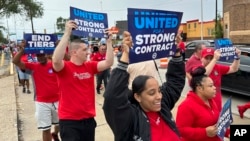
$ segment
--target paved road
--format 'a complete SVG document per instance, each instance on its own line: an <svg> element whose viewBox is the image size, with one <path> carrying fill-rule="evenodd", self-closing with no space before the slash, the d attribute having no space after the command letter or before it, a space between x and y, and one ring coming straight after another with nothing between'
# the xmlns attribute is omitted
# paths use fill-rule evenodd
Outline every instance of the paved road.
<svg viewBox="0 0 250 141"><path fill-rule="evenodd" d="M16 80L16 75L11 75L13 76L4 77L0 79L0 101L1 99L0 106L0 120L1 118L0 127L0 141L41 141L41 132L36 128L35 111L34 107L33 94L23 94L21 90L23 90L18 85ZM96 119L97 123L96 134L96 141L113 141L113 135L105 120L102 109L103 99L102 94L100 95L96 95L96 106L97 114ZM234 122L233 124L250 124L250 119L248 118L240 119L238 115L236 110L233 110L233 114ZM180 99L177 103L175 107L172 112L175 118L176 108L179 104L185 97L185 93L190 89L186 86ZM165 70L160 68L160 74L164 81L164 74ZM17 123L20 123L19 126L17 126ZM33 92L33 89L30 90ZM19 135L18 132L18 128L19 130Z"/></svg>

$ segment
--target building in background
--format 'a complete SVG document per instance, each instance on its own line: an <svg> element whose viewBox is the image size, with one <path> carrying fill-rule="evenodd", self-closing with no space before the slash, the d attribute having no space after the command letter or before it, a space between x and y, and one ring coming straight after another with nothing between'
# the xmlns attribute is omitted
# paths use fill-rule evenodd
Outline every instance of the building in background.
<svg viewBox="0 0 250 141"><path fill-rule="evenodd" d="M184 41L199 40L201 39L201 22L197 19L193 20L192 20L185 22L187 23L181 23L180 28L179 26L179 31L183 32L181 34ZM215 25L215 21L213 20L211 21L203 21L202 25L203 27L203 40L210 40L214 39Z"/></svg>
<svg viewBox="0 0 250 141"><path fill-rule="evenodd" d="M187 23L181 23L180 27L179 28L179 32L181 35L184 41L199 40L201 39L201 22L197 19L193 20L192 20L185 22ZM206 40L213 40L214 38L214 34L215 22L214 20L212 21L204 21L203 24L203 39ZM128 24L126 20L123 21L118 21L116 22L116 26L119 30L118 34L117 35L117 40L123 39L122 38L123 31L128 30Z"/></svg>
<svg viewBox="0 0 250 141"><path fill-rule="evenodd" d="M116 26L119 30L119 32L117 34L117 39L120 40L124 37L122 36L124 31L127 31L128 29L128 24L126 20L122 20L124 21L116 21Z"/></svg>
<svg viewBox="0 0 250 141"><path fill-rule="evenodd" d="M250 44L250 15L249 17L250 9L250 0L223 0L223 12L224 26L223 31L224 29L224 37L230 38L233 42L233 43L242 44Z"/></svg>

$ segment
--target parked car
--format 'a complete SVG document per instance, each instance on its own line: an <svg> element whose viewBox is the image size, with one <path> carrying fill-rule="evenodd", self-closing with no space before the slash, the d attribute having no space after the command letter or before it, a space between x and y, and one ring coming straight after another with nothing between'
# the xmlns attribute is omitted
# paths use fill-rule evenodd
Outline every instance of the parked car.
<svg viewBox="0 0 250 141"><path fill-rule="evenodd" d="M213 47L214 49L214 41L212 40L195 40L191 41L186 44L185 59L186 60L191 57L191 56L193 53L196 46L196 45L201 44L205 44L207 48L208 47Z"/></svg>
<svg viewBox="0 0 250 141"><path fill-rule="evenodd" d="M222 78L222 90L223 90L243 95L250 96L250 47L237 47L241 50L240 61L240 65L239 69L236 73L225 75ZM233 60L229 61L231 62L225 62L219 61L218 63L220 64L229 65L231 64Z"/></svg>
<svg viewBox="0 0 250 141"><path fill-rule="evenodd" d="M230 74L222 76L222 88L220 89L227 91L242 95L250 96L250 46L242 45L234 45L241 50L240 61L240 65L239 70L235 73ZM203 43L208 47L214 48L214 41L208 40L196 40L188 43L187 42L186 49L186 60L193 54L195 46L196 45L200 43ZM233 60L232 60L228 62L220 61L218 61L219 64L230 65L232 64Z"/></svg>

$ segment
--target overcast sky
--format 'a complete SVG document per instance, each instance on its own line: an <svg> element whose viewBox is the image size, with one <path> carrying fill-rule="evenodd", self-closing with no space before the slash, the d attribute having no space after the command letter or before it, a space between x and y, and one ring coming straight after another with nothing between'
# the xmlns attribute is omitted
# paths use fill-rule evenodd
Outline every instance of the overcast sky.
<svg viewBox="0 0 250 141"><path fill-rule="evenodd" d="M108 14L108 18L109 26L115 25L115 21L122 20L127 20L127 8L137 8L154 9L183 12L182 23L184 23L187 21L197 19L201 20L201 1L203 2L203 21L209 21L215 19L215 0L36 0L43 2L44 12L44 16L38 19L34 19L34 25L36 33L43 33L45 28L48 33L53 33L57 30L55 25L57 17L69 18L69 8L70 6L78 8L83 10L95 12L100 12ZM27 33L31 33L31 26L30 21L25 21L25 17L21 17L17 15L16 16L12 16L7 19L1 19L4 26L7 27L7 22L9 29L10 33L17 33L16 35L12 35L11 39L15 40L16 38L21 39L24 31ZM222 7L222 0L218 0L218 11L221 15L223 10Z"/></svg>

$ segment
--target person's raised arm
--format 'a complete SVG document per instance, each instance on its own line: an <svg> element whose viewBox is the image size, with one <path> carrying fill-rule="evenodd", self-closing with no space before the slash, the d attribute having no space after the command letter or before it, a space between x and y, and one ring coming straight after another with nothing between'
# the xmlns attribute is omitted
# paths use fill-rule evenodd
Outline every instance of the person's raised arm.
<svg viewBox="0 0 250 141"><path fill-rule="evenodd" d="M241 52L240 50L236 48L236 53L238 57L238 58L236 58L230 66L230 68L228 72L226 73L228 74L233 73L237 71L238 71L240 64L240 60L239 56L240 58Z"/></svg>
<svg viewBox="0 0 250 141"><path fill-rule="evenodd" d="M180 53L180 49L177 49L175 54L170 61L168 65L168 69L165 75L166 81L166 82L162 84L161 90L163 95L163 102L167 105L169 109L172 109L178 100L181 95L183 89L185 85L186 74L185 70L185 66L184 62Z"/></svg>
<svg viewBox="0 0 250 141"><path fill-rule="evenodd" d="M114 57L112 43L112 32L108 30L106 32L107 35L108 33L107 46L106 59L99 62L98 63L97 68L99 72L102 71L103 71L109 68L113 65Z"/></svg>
<svg viewBox="0 0 250 141"><path fill-rule="evenodd" d="M123 35L123 47L127 49L123 52L123 53L121 58L117 65L117 67L113 69L107 86L104 93L104 99L103 108L105 117L107 122L114 133L116 135L122 133L127 132L127 128L129 128L129 126L133 119L131 116L133 111L130 107L129 96L132 96L132 92L128 88L128 82L129 74L126 72L129 60L129 47L132 47L127 44L132 44L130 43L126 43L127 41L129 42L133 42L131 41L129 32L125 31ZM119 139L114 139L117 140Z"/></svg>
<svg viewBox="0 0 250 141"><path fill-rule="evenodd" d="M210 74L212 71L215 65L220 58L221 54L220 49L219 51L218 49L214 51L214 55L212 60L210 62L205 68L206 69L206 73L204 74L209 75L210 75Z"/></svg>
<svg viewBox="0 0 250 141"><path fill-rule="evenodd" d="M132 41L130 33L126 31L124 31L123 36L124 34L123 44L124 45L122 45L124 50L120 59L120 61L127 63L129 63L129 50L132 45Z"/></svg>
<svg viewBox="0 0 250 141"><path fill-rule="evenodd" d="M71 33L73 28L77 28L77 26L75 22L71 20L70 20L65 23L65 30L60 42L59 43L55 49L52 57L53 67L54 70L56 71L60 71L64 67L64 63L63 61L65 54L66 47L68 46Z"/></svg>
<svg viewBox="0 0 250 141"><path fill-rule="evenodd" d="M27 43L23 40L20 45L20 47L19 45L20 49L18 53L14 56L12 63L19 67L20 69L24 70L25 69L25 65L21 60L21 58L24 52L24 48L26 44Z"/></svg>

